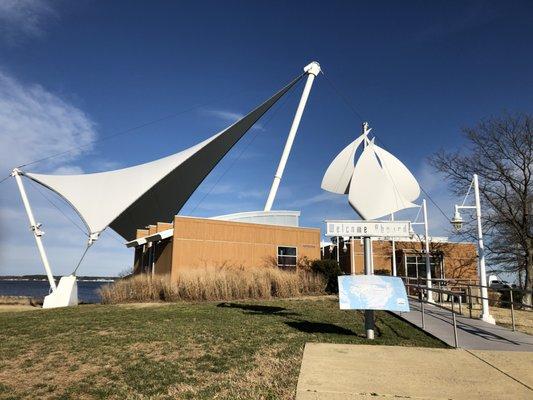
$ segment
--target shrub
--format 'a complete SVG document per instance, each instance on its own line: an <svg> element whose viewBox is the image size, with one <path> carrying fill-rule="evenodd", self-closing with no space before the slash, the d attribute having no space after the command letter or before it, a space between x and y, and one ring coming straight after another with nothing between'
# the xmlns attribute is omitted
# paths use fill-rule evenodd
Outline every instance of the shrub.
<svg viewBox="0 0 533 400"><path fill-rule="evenodd" d="M177 278L172 281L168 275L137 275L103 286L99 292L103 303L147 302L160 301L207 301L249 299L269 299L275 297L285 298L306 295L316 295L325 294L326 280L319 274L308 271L287 271L269 267L259 268L221 267L219 268L191 268L179 272Z"/></svg>
<svg viewBox="0 0 533 400"><path fill-rule="evenodd" d="M501 293L493 291L489 291L488 294L488 298L489 306L496 306L499 304L501 296Z"/></svg>
<svg viewBox="0 0 533 400"><path fill-rule="evenodd" d="M510 299L511 301L510 291L506 290L502 290L500 293L500 307L507 308L511 308ZM513 290L513 303L520 303L522 302L523 292L519 290ZM515 309L516 308L520 308L520 304L514 304Z"/></svg>
<svg viewBox="0 0 533 400"><path fill-rule="evenodd" d="M378 269L374 271L375 276L376 275L380 275L389 276L391 275L391 271L387 269Z"/></svg>
<svg viewBox="0 0 533 400"><path fill-rule="evenodd" d="M325 289L327 293L338 293L338 276L344 274L340 267L338 263L334 260L327 259L325 260L315 260L311 262L311 268L312 272L317 273L323 276L326 282L326 287Z"/></svg>

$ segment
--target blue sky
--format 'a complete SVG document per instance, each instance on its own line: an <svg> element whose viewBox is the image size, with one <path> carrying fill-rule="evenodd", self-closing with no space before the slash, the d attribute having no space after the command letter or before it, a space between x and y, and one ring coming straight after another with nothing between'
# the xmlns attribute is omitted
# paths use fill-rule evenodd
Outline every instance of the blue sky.
<svg viewBox="0 0 533 400"><path fill-rule="evenodd" d="M429 169L425 157L440 148L461 148L460 128L504 111L530 111L533 103L531 2L451 1L294 2L274 1L175 2L165 1L92 1L5 0L0 3L0 174L6 175L13 166L59 152L78 144L89 144L84 149L27 168L39 172L93 172L137 164L179 151L217 132L262 101L301 72L301 68L313 59L320 62L326 75L317 77L274 208L302 210L301 225L322 227L324 218L351 218L355 216L344 197L327 194L320 189L320 180L331 159L359 133L361 120L331 87L330 81L348 98L351 106L374 128L373 133L414 172L420 183L445 212L450 213L455 199L448 195L443 180ZM206 216L262 209L301 90L300 85L274 115L267 115L219 165L182 210L182 214ZM0 274L43 272L13 180L0 184ZM70 273L83 249L83 235L32 186L28 188L38 220L45 226L45 241L55 273ZM133 255L111 230L92 248L79 273L113 275L130 265ZM438 210L430 204L431 234L447 235L448 225ZM113 139L97 142L109 135L177 113L180 114ZM59 208L71 218L77 218L66 206Z"/></svg>

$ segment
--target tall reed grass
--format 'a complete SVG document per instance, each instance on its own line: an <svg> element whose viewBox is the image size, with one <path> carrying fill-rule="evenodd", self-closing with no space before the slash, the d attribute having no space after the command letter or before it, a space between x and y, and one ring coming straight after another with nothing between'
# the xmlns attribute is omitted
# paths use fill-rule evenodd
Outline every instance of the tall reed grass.
<svg viewBox="0 0 533 400"><path fill-rule="evenodd" d="M119 280L100 289L100 295L103 303L110 304L118 303L166 301L171 302L184 300L189 301L207 301L249 299L257 299L284 298L308 295L319 295L325 293L326 282L322 276L310 271L301 270L295 271L287 271L272 267L254 268L244 268L222 267L220 268L193 268L180 271L177 280L171 281L169 275L138 275Z"/></svg>

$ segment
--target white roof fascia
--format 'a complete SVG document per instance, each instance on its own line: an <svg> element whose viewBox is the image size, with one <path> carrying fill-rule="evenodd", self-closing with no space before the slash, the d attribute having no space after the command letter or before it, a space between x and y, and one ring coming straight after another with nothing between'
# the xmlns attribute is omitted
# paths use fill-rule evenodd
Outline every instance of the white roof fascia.
<svg viewBox="0 0 533 400"><path fill-rule="evenodd" d="M174 229L172 228L169 229L136 239L125 243L125 244L128 248L131 247L137 247L144 244L151 242L163 240L173 236Z"/></svg>

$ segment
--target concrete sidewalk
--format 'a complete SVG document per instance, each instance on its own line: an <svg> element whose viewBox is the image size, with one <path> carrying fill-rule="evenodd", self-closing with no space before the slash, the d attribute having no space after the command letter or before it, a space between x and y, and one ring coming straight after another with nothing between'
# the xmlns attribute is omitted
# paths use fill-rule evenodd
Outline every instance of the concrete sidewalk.
<svg viewBox="0 0 533 400"><path fill-rule="evenodd" d="M471 319L467 316L456 315L458 336L458 347L466 349L481 350L524 351L533 352L533 336L520 332L516 332L504 327L487 323L479 319ZM425 331L438 338L453 347L454 345L454 337L452 317L451 311L440 308L429 304L425 304ZM422 327L420 307L420 303L415 300L411 299L409 300L411 311L408 313L395 313L396 315L421 328Z"/></svg>
<svg viewBox="0 0 533 400"><path fill-rule="evenodd" d="M526 352L505 352L473 351L450 349L417 348L365 345L350 345L306 343L297 389L296 400L344 400L386 398L446 399L533 399L533 354Z"/></svg>

